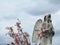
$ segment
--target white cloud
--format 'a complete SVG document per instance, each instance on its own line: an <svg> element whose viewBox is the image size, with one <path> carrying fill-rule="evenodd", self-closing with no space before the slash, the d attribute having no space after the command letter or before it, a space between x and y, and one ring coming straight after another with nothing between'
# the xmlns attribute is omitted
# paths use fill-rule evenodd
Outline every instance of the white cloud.
<svg viewBox="0 0 60 45"><path fill-rule="evenodd" d="M37 15L35 16L40 15L42 15L43 14L56 12L59 8L59 6L49 3L49 1L45 0L40 1L42 0L34 0L36 1L32 1L35 5L31 7L26 9L26 12L32 15Z"/></svg>
<svg viewBox="0 0 60 45"><path fill-rule="evenodd" d="M56 12L57 13L52 14L52 19L54 27L56 31L59 30L60 32L60 10Z"/></svg>

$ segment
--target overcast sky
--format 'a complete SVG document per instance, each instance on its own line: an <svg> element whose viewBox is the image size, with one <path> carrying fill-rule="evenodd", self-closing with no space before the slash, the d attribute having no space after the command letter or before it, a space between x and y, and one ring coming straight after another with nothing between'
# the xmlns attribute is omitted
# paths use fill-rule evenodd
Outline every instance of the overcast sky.
<svg viewBox="0 0 60 45"><path fill-rule="evenodd" d="M60 39L59 41L60 37L59 35L60 33L60 0L0 0L0 44L4 44L9 43L12 41L12 38L8 37L10 36L5 35L8 31L4 28L7 26L13 26L15 29L15 25L14 27L16 20L17 22L17 18L19 18L22 24L23 31L25 31L29 33L31 36L32 34L34 25L37 19L41 18L43 21L43 19L45 15L46 14L47 14L51 13L52 19L53 24L55 32L56 32L55 36L53 38L53 45L60 45ZM8 42L6 41L9 40Z"/></svg>

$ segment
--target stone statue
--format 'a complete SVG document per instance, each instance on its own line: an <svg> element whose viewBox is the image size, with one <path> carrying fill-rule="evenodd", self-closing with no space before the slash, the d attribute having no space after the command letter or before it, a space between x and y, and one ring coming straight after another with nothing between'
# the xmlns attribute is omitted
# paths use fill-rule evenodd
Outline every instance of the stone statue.
<svg viewBox="0 0 60 45"><path fill-rule="evenodd" d="M55 33L54 34L54 30L51 18L51 14L49 14L44 17L44 21L41 20L43 19L38 19L34 27L32 38L32 42L36 43L34 44L37 45L37 41L40 40L40 41L39 45L51 45L52 43L52 37L53 37Z"/></svg>

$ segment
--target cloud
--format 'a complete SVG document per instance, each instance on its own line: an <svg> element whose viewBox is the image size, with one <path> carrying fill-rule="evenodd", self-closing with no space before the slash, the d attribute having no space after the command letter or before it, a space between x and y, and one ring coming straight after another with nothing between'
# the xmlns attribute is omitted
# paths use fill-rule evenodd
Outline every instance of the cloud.
<svg viewBox="0 0 60 45"><path fill-rule="evenodd" d="M60 34L60 31L55 31L55 35L57 38Z"/></svg>
<svg viewBox="0 0 60 45"><path fill-rule="evenodd" d="M11 1L5 0L7 1L0 1L0 15L5 15L5 16L12 15L18 15L18 13L22 12L20 11L25 11L27 13L31 15L43 15L43 14L56 12L59 8L59 6L52 4L50 0L41 0L43 1L39 0L23 0L25 1L17 0L18 1L14 0L15 1L9 0ZM3 16L0 16L1 17Z"/></svg>
<svg viewBox="0 0 60 45"><path fill-rule="evenodd" d="M53 0L54 1L50 0L52 1L48 0L41 0L43 1L39 0L23 0L25 1L17 0L18 1L14 0L15 1L9 0L11 1L5 0L7 1L0 1L0 15L5 15L5 16L12 15L18 15L18 13L22 12L20 11L25 11L27 13L31 15L35 15L35 16L39 15L43 15L43 14L56 12L59 8L60 9L59 7L60 5L57 6L57 5L50 2L57 2ZM3 16L0 16L1 17Z"/></svg>
<svg viewBox="0 0 60 45"><path fill-rule="evenodd" d="M60 4L60 0L49 0L51 3L56 4Z"/></svg>
<svg viewBox="0 0 60 45"><path fill-rule="evenodd" d="M31 0L31 2L33 2L31 5L35 4L33 5L35 6L28 7L26 10L26 12L32 15L38 16L36 15L42 15L48 13L53 13L59 10L57 9L60 9L59 6L58 6L54 4L50 3L50 1L46 0L44 0L40 1L42 0L35 1L37 0L33 1Z"/></svg>
<svg viewBox="0 0 60 45"><path fill-rule="evenodd" d="M53 37L52 45L60 45L60 39L59 41L60 37L60 36L57 36ZM57 43L57 41L58 41L58 42Z"/></svg>
<svg viewBox="0 0 60 45"><path fill-rule="evenodd" d="M8 36L3 36L5 35L1 36L0 34L0 43L1 45L4 44L8 44L9 42L9 44L14 41L13 40L12 38ZM8 39L7 40L7 38L8 38Z"/></svg>
<svg viewBox="0 0 60 45"><path fill-rule="evenodd" d="M0 37L2 37L1 35L3 35L3 38L0 38L1 40L0 41L1 43L6 43L7 41L6 40L9 40L8 42L11 42L12 41L12 39L11 40L9 40L10 37L7 37L4 34L7 33L7 30L5 29L6 26L14 26L15 25L16 19L19 18L22 24L23 31L25 31L28 32L30 35L32 35L33 30L35 23L37 19L41 18L42 19L44 18L44 15L43 14L45 14L45 13L52 13L52 21L53 21L54 29L56 31L56 35L55 35L57 38L54 39L54 44L56 40L60 39L58 37L59 37L59 34L60 34L59 31L60 30L60 20L59 20L60 19L60 11L57 11L59 9L59 5L58 6L52 3L50 1L46 1L46 0L0 0L0 14L1 16L0 16ZM59 42L58 43L56 42L56 45L59 44ZM56 13L53 13L53 12L56 12ZM32 15L34 15L33 17ZM37 15L39 15L37 16ZM58 36L57 35L58 35ZM58 38L58 39L57 38Z"/></svg>
<svg viewBox="0 0 60 45"><path fill-rule="evenodd" d="M60 15L60 10L55 13L53 13L51 17L52 17L52 20L54 28L55 31L60 30L60 19L59 21Z"/></svg>

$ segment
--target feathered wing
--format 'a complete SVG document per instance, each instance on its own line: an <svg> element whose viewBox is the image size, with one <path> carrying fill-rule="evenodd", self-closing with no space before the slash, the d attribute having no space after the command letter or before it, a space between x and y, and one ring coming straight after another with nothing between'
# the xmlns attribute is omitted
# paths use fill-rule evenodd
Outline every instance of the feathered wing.
<svg viewBox="0 0 60 45"><path fill-rule="evenodd" d="M42 32L41 31L42 21L42 19L38 19L35 24L33 31L32 38L32 42L35 42L36 41L38 37L38 33Z"/></svg>

